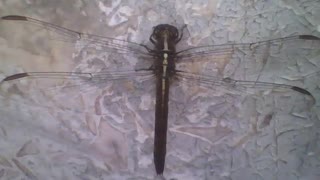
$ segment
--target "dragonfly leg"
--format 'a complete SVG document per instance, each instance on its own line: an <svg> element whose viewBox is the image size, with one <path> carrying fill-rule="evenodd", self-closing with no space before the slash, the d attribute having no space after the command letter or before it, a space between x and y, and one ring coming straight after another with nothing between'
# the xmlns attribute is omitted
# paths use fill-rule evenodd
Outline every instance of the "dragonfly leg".
<svg viewBox="0 0 320 180"><path fill-rule="evenodd" d="M155 51L151 49L147 46L142 44L141 44L139 45L143 46L149 53L153 53Z"/></svg>
<svg viewBox="0 0 320 180"><path fill-rule="evenodd" d="M152 65L148 68L135 69L136 73L138 71L154 71L155 70L154 65Z"/></svg>
<svg viewBox="0 0 320 180"><path fill-rule="evenodd" d="M181 40L183 36L183 33L184 29L188 26L185 24L181 27L180 32L181 32L179 37L175 42L176 44L181 41Z"/></svg>
<svg viewBox="0 0 320 180"><path fill-rule="evenodd" d="M154 29L153 27L153 32L150 36L149 39L151 43L155 45L156 43L154 39Z"/></svg>

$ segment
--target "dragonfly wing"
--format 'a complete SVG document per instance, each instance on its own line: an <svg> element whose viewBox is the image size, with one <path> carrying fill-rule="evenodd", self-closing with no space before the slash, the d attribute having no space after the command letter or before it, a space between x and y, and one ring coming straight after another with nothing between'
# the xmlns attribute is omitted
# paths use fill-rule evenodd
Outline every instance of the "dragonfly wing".
<svg viewBox="0 0 320 180"><path fill-rule="evenodd" d="M63 88L64 89L76 88L79 89L85 89L86 86L92 89L93 88L103 86L103 84L119 81L124 81L122 80L129 81L140 80L142 81L150 79L154 76L152 71L144 70L139 70L135 71L103 71L96 73L74 72L27 72L14 74L6 77L0 82L0 86L5 83L10 83L13 81L21 79L38 80L51 81L49 80L60 82L58 86L49 87L47 90L51 89L54 90ZM43 87L37 87L40 89Z"/></svg>
<svg viewBox="0 0 320 180"><path fill-rule="evenodd" d="M78 42L84 44L92 44L97 45L101 47L110 51L114 51L118 53L125 53L123 54L130 53L137 54L147 56L151 56L149 52L151 50L147 46L140 44L123 40L112 38L95 35L83 33L72 30L49 23L32 18L26 17L24 16L10 15L1 17L1 20L8 21L24 21L30 23L55 34L53 38L55 40L62 41L70 43L74 43Z"/></svg>
<svg viewBox="0 0 320 180"><path fill-rule="evenodd" d="M273 93L278 92L288 93L292 93L299 96L304 96L310 103L307 104L314 105L315 103L315 97L307 90L303 88L296 86L284 84L276 83L265 82L255 81L237 80L229 78L223 78L212 76L205 75L201 75L190 73L184 72L180 71L182 72L178 72L176 77L183 83L189 83L197 85L211 89L213 89L217 87L222 88L226 90L236 92L242 94L261 94L259 95L269 94L265 92Z"/></svg>
<svg viewBox="0 0 320 180"><path fill-rule="evenodd" d="M267 84L262 82L274 82L274 80L280 80L283 82L303 81L303 77L308 77L311 75L319 72L319 68L320 38L312 35L299 35L297 36L292 36L270 40L251 43L225 44L219 45L205 46L193 48L178 52L177 59L177 70L193 73L193 76L196 74L204 74L204 76L197 77L192 77L204 83L219 83L219 86L227 86L240 89L240 87L253 90L256 89L264 89L277 87L277 89L287 90L296 92L300 91L305 92L301 89L285 85L279 86L276 84ZM231 78L229 83L225 82L227 77ZM207 76L208 73L212 76Z"/></svg>
<svg viewBox="0 0 320 180"><path fill-rule="evenodd" d="M271 47L274 48L280 48L284 44L296 45L299 45L299 43L307 43L313 45L313 48L319 48L315 44L320 45L320 38L312 35L293 35L295 36L290 36L282 38L275 39L250 43L236 43L216 45L202 46L190 48L177 52L177 59L181 60L188 59L192 59L198 57L204 57L209 56L212 58L217 58L217 59L234 55L236 51L249 51L258 54L262 54Z"/></svg>

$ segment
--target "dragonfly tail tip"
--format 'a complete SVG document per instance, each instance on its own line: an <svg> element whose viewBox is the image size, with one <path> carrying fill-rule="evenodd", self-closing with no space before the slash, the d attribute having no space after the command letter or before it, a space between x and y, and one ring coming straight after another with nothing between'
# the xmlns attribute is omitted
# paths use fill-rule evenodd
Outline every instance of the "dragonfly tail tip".
<svg viewBox="0 0 320 180"><path fill-rule="evenodd" d="M164 176L162 175L164 174L157 174L155 179L158 180L165 180Z"/></svg>

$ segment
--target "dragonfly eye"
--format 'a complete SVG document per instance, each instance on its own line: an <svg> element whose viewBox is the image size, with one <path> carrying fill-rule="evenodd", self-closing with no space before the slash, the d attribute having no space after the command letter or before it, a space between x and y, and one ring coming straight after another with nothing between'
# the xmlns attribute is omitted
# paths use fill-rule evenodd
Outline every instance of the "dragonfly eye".
<svg viewBox="0 0 320 180"><path fill-rule="evenodd" d="M178 38L179 34L179 33L176 27L173 26L168 24L161 24L159 25L155 27L154 26L153 37L156 39L161 39L165 37L166 36L171 40L175 41Z"/></svg>

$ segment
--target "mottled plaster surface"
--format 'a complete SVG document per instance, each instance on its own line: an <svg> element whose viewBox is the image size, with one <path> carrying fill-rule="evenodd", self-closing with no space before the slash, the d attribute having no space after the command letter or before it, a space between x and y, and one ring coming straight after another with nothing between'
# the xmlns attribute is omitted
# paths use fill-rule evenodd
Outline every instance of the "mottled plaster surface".
<svg viewBox="0 0 320 180"><path fill-rule="evenodd" d="M271 82L286 83L303 87L313 93L317 102L311 108L306 99L292 95L265 92L264 96L245 93L240 89L224 89L217 87L211 90L177 83L172 85L170 107L166 167L164 175L165 179L198 179L233 180L264 179L317 180L320 176L319 125L320 106L319 75L320 56L319 49L307 50L311 46L295 45L292 51L289 46L283 48L281 53L269 54L267 64L261 73L259 61L240 65L240 71L233 71L238 64L229 63L227 56L218 62L203 60L185 67L192 71L203 73L216 73L215 68L224 68L222 76L235 78L250 79L261 75L260 79ZM72 179L154 179L155 173L153 162L154 90L153 81L144 81L140 79L109 82L94 82L40 79L36 80L25 79L0 85L0 179L37 179L41 180ZM319 36L320 18L320 4L316 1L268 1L230 0L194 1L188 0L164 1L53 1L33 0L17 1L1 0L0 5L0 16L15 14L29 16L82 32L117 38L150 45L148 39L154 25L168 23L180 27L187 24L184 38L178 48L192 46L238 42L251 42L288 36L294 34L311 34ZM146 66L140 58L131 55L125 56L108 52L91 44L86 45L65 43L61 41L49 41L44 30L24 25L0 22L0 74L1 78L14 73L29 71L66 71L99 72L104 69L113 70L126 70L141 66ZM62 38L51 33L51 39Z"/></svg>

